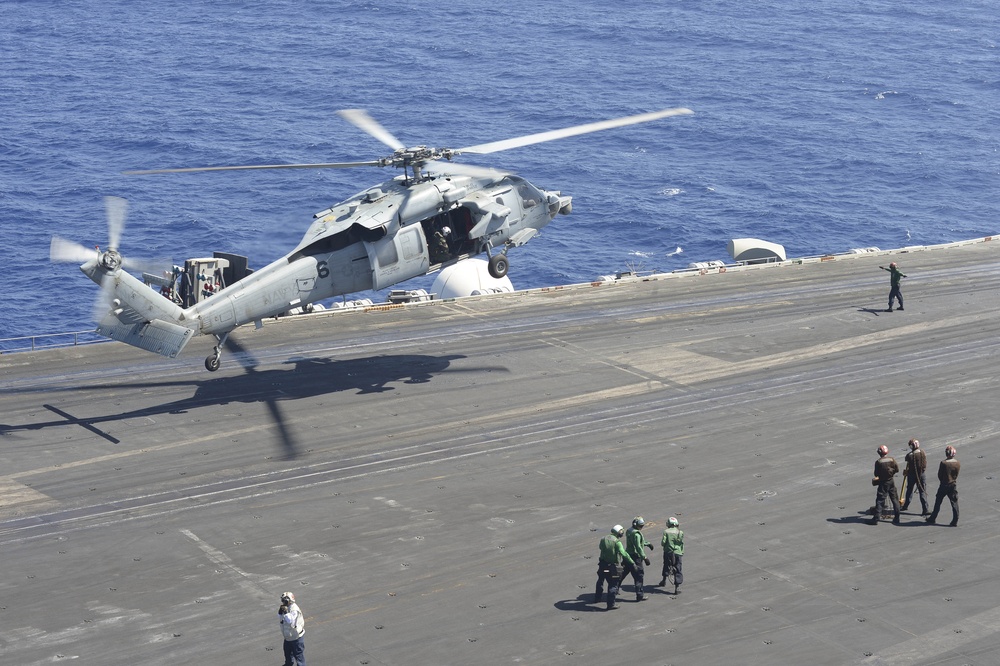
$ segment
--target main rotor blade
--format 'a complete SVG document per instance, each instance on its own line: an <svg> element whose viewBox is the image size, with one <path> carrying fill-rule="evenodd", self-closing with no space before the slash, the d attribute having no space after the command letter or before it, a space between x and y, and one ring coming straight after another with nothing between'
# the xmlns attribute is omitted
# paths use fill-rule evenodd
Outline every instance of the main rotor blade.
<svg viewBox="0 0 1000 666"><path fill-rule="evenodd" d="M481 144L455 150L454 154L470 153L475 154L486 154L563 138L614 128L651 121L672 116L693 114L692 110L685 108L673 108L664 110L615 119L591 123L562 129L543 132L510 139Z"/></svg>
<svg viewBox="0 0 1000 666"><path fill-rule="evenodd" d="M80 244L57 236L53 236L50 245L50 260L53 262L62 262L82 264L89 260L96 258L98 254L95 248L88 248Z"/></svg>
<svg viewBox="0 0 1000 666"><path fill-rule="evenodd" d="M439 173L449 175L463 175L480 178L492 178L498 180L502 177L511 173L507 171L459 163L446 162L438 160L433 160L426 163L423 168L427 173Z"/></svg>
<svg viewBox="0 0 1000 666"><path fill-rule="evenodd" d="M307 164L291 164L257 165L226 166L206 167L180 168L145 170L133 170L121 172L125 175L143 175L173 173L182 173L216 171L254 170L269 169L307 169L330 168L349 168L367 166L382 166L380 161L365 161L363 162L323 163Z"/></svg>
<svg viewBox="0 0 1000 666"><path fill-rule="evenodd" d="M265 403L270 414L271 420L277 429L279 438L284 452L283 456L287 461L296 458L298 454L298 448L296 440L278 403L276 395L272 394L261 399ZM230 335L226 339L224 345L237 359L244 369L248 377L257 373L258 360L247 349Z"/></svg>
<svg viewBox="0 0 1000 666"><path fill-rule="evenodd" d="M405 146L379 123L375 120L363 109L349 109L337 111L340 116L363 131L395 150L405 149Z"/></svg>
<svg viewBox="0 0 1000 666"><path fill-rule="evenodd" d="M104 198L109 232L109 237L108 248L117 250L126 219L127 201L120 197L108 196Z"/></svg>

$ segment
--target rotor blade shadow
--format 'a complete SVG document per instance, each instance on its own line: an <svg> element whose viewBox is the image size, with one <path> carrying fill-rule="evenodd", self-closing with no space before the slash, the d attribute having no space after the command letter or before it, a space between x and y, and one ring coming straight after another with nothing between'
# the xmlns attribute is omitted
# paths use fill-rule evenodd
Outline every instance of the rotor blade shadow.
<svg viewBox="0 0 1000 666"><path fill-rule="evenodd" d="M266 404L272 423L276 426L283 451L283 458L287 460L295 459L298 454L298 448L294 436L286 423L284 416L277 402L277 398L274 394L263 397L262 401ZM231 336L227 336L225 344L226 349L232 353L248 375L255 374L259 364L256 358L238 341Z"/></svg>
<svg viewBox="0 0 1000 666"><path fill-rule="evenodd" d="M67 424L73 424L78 425L109 441L114 444L119 444L120 440L88 423L83 420L79 419L60 409L48 404L42 404L44 408L65 418Z"/></svg>

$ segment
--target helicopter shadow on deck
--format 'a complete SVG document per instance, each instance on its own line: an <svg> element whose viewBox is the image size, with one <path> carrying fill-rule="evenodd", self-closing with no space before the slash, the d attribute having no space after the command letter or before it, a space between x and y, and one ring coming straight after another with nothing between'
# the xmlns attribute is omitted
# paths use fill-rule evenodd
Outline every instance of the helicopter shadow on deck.
<svg viewBox="0 0 1000 666"><path fill-rule="evenodd" d="M243 374L200 380L128 382L115 386L119 390L140 389L151 390L191 386L196 390L191 397L158 405L101 416L80 417L48 404L40 405L61 418L46 422L21 425L0 424L0 434L73 425L78 425L115 444L121 441L100 428L102 424L167 414L183 414L200 408L238 403L264 403L271 421L276 428L284 459L295 459L299 454L299 445L284 416L279 403L353 390L359 395L394 391L393 383L414 384L429 383L436 375L448 372L477 372L508 371L502 367L451 368L452 362L467 357L460 355L389 355L341 360L313 357L290 360L284 363L295 367L260 370L253 356L244 352L237 357L244 368ZM65 388L69 392L83 392L102 389L83 387Z"/></svg>

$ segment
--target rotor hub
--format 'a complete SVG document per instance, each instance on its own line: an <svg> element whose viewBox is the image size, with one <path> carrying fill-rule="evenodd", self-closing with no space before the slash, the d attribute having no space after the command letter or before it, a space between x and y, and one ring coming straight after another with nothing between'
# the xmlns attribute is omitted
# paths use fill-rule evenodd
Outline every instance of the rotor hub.
<svg viewBox="0 0 1000 666"><path fill-rule="evenodd" d="M115 249L110 249L101 254L100 262L103 268L110 272L113 272L121 267L123 260L122 256Z"/></svg>
<svg viewBox="0 0 1000 666"><path fill-rule="evenodd" d="M379 160L381 166L390 166L401 169L414 168L420 169L428 162L443 158L450 160L453 154L451 149L441 149L425 146L417 146L408 148L401 148L397 150L390 156Z"/></svg>

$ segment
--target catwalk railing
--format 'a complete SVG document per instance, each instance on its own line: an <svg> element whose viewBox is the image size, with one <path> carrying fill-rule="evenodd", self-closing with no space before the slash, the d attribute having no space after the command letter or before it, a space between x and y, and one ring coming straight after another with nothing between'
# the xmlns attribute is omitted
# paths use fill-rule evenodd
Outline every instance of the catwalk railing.
<svg viewBox="0 0 1000 666"><path fill-rule="evenodd" d="M7 353L31 351L46 349L68 347L106 342L110 339L98 335L94 330L84 331L6 338L0 338L0 353Z"/></svg>

